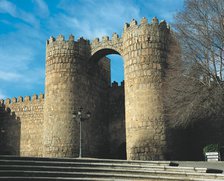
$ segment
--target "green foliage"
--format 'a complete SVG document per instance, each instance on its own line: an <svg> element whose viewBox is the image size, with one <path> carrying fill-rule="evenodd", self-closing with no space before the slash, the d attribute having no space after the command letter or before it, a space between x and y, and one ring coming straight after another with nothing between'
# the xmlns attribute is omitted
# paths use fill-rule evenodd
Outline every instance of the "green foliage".
<svg viewBox="0 0 224 181"><path fill-rule="evenodd" d="M210 145L206 145L203 149L203 152L205 156L205 153L210 152L219 152L220 148L219 149L219 144L208 144Z"/></svg>

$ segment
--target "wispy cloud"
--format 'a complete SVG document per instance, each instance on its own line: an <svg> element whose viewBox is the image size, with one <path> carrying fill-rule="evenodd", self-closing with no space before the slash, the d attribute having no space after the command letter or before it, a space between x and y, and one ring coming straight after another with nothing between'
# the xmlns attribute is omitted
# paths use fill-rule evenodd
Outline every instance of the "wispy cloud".
<svg viewBox="0 0 224 181"><path fill-rule="evenodd" d="M0 89L4 87L4 84L10 84L15 86L15 85L19 83L23 88L31 88L37 86L43 86L44 84L44 69L42 68L38 68L20 69L14 69L13 71L12 67L10 70L0 70L0 83L1 81Z"/></svg>
<svg viewBox="0 0 224 181"><path fill-rule="evenodd" d="M166 22L170 23L173 21L173 17L176 12L180 10L183 6L184 0L161 0L159 1L155 0L147 1L143 0L139 0L139 1L142 5L144 8L143 12L148 11L155 16L159 17L162 21L162 19L168 21Z"/></svg>
<svg viewBox="0 0 224 181"><path fill-rule="evenodd" d="M40 86L43 91L44 79L44 47L40 52L36 51L38 46L35 46L35 42L30 44L28 40L13 41L13 34L7 38L12 39L8 45L6 39L0 46L0 83L1 81L0 90L2 90L4 86L5 90L12 89L12 86L18 89L24 90L33 89L36 87ZM11 85L10 88L6 86ZM41 55L37 54L40 53ZM37 58L40 57L40 59Z"/></svg>
<svg viewBox="0 0 224 181"><path fill-rule="evenodd" d="M82 36L85 38L92 39L100 36L107 35L108 31L104 28L92 28L92 26L90 22L86 21L79 21L78 18L62 14L58 14L57 17L58 19L56 23L53 17L51 22L50 20L50 24L53 30L52 33L57 33L53 36L57 36L57 35L62 33L62 31L64 35L74 34L76 37L80 37ZM64 31L63 29L64 27Z"/></svg>
<svg viewBox="0 0 224 181"><path fill-rule="evenodd" d="M41 80L44 76L44 71L41 70L43 69L39 69L35 68L35 69L30 70L24 73L25 72L19 71L12 71L14 72L4 71L0 70L0 81L9 81L13 83L20 81L21 84L23 84L23 86L27 86L26 85L22 83L32 83L32 82L36 84L40 84L40 82L38 81L41 77Z"/></svg>
<svg viewBox="0 0 224 181"><path fill-rule="evenodd" d="M35 93L40 94L38 93L43 92L44 78L44 70L39 68L36 68L25 71L15 71L11 72L7 71L0 71L0 83L1 81L0 90L0 99L3 98L3 99L7 97L12 97L21 95L25 96L27 95L31 95ZM6 93L7 91L7 95Z"/></svg>
<svg viewBox="0 0 224 181"><path fill-rule="evenodd" d="M1 0L0 3L0 13L7 13L13 17L20 19L25 22L32 25L37 26L35 27L39 26L39 21L35 18L36 17L31 14L33 13L29 13L19 8L14 4L6 0Z"/></svg>
<svg viewBox="0 0 224 181"><path fill-rule="evenodd" d="M11 16L16 17L16 13L17 15L16 10L16 6L10 2L6 0L2 0L1 2L0 0L0 12L5 13L9 13Z"/></svg>
<svg viewBox="0 0 224 181"><path fill-rule="evenodd" d="M33 2L37 5L37 9L36 14L40 16L42 18L46 17L45 18L47 17L45 16L49 16L49 12L50 14L48 6L44 0L36 0Z"/></svg>
<svg viewBox="0 0 224 181"><path fill-rule="evenodd" d="M0 71L0 81L9 81L18 82L16 81L20 80L22 80L20 79L24 77L20 74L14 72L10 72Z"/></svg>
<svg viewBox="0 0 224 181"><path fill-rule="evenodd" d="M68 28L75 30L78 34L80 33L87 38L90 39L104 35L112 35L113 32L117 30L120 35L124 23L131 20L130 16L139 19L140 17L140 12L138 7L134 3L123 1L113 0L115 1L108 1L104 0L98 1L94 1L88 0L88 2L85 0L79 3L74 5L74 1L61 1L58 6L60 8L67 12L67 15L61 14L57 15L58 22L53 21L55 25L58 23L63 22L66 26Z"/></svg>
<svg viewBox="0 0 224 181"><path fill-rule="evenodd" d="M29 44L29 41L26 40L26 38L19 40L16 34L12 33L5 37L0 36L1 40L0 51L0 64L1 70L13 71L20 70L24 70L29 68L29 65L33 59L35 52L34 48L32 44ZM14 39L17 39L17 41L14 41Z"/></svg>

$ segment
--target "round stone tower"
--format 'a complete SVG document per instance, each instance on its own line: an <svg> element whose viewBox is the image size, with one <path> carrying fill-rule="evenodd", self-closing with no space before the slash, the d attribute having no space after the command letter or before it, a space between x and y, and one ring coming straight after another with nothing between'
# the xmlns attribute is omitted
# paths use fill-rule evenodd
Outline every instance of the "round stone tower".
<svg viewBox="0 0 224 181"><path fill-rule="evenodd" d="M164 109L162 97L162 85L166 63L168 42L170 34L165 21L159 23L157 18L153 18L151 24L148 24L147 19L143 18L139 26L134 19L130 24L125 24L123 36L123 48L125 80L125 102L126 132L127 154L127 159L154 160L159 160L164 159L164 155L166 148L166 135L164 115Z"/></svg>
<svg viewBox="0 0 224 181"><path fill-rule="evenodd" d="M45 90L44 117L43 146L43 156L52 157L73 157L78 155L78 142L79 134L78 123L72 118L72 114L77 108L81 106L80 93L80 82L85 80L83 73L85 68L85 58L86 54L85 52L88 48L88 44L86 40L80 39L75 43L74 38L71 34L68 41L65 41L63 36L59 35L56 40L52 37L47 41L46 50L46 67Z"/></svg>

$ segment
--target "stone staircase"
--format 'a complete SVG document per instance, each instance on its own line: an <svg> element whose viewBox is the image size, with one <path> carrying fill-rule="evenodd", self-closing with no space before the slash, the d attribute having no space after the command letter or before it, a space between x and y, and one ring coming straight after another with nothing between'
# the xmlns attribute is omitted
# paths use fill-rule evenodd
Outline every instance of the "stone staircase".
<svg viewBox="0 0 224 181"><path fill-rule="evenodd" d="M82 158L47 158L27 157L5 156L0 156L0 181L4 180L7 181L49 181L53 180L62 181L80 180L91 181L127 180L136 181L140 180L145 181L177 181L181 180L201 181L224 180L224 174L216 173L206 173L209 172L219 172L219 170L209 170L205 168L183 167L179 167L178 164L168 161L136 161L116 160L104 159Z"/></svg>

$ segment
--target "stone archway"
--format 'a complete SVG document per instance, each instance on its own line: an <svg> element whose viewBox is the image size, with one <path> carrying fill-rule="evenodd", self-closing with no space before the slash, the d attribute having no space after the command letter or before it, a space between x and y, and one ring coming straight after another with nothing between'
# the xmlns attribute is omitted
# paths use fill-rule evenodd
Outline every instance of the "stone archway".
<svg viewBox="0 0 224 181"><path fill-rule="evenodd" d="M170 35L169 30L165 21L159 23L157 18L153 18L151 24L148 24L147 18L143 18L138 26L137 20L132 20L129 24L125 23L123 35L120 39L117 34L113 34L111 41L108 37L103 37L102 40L96 39L91 43L91 55L96 56L102 54L101 50L114 50L116 54L118 52L124 58L125 90L125 107L126 141L127 145L126 149L127 153L127 159L131 159L150 160L154 159L158 160L163 159L166 151L166 137L164 117L164 107L162 97L163 91L162 87L168 47Z"/></svg>
<svg viewBox="0 0 224 181"><path fill-rule="evenodd" d="M107 101L107 104L104 110L105 113L103 123L104 121L108 128L107 132L108 148L107 152L109 153L104 156L107 158L126 159L126 145L123 144L126 143L125 115L124 86L124 81L119 86L117 82L113 82L112 84L110 83L109 87L104 90L108 92L107 93L108 97L102 101ZM93 41L91 52L91 56L89 60L92 68L94 67L95 72L98 68L99 64L104 65L109 72L108 72L111 76L110 66L110 62L109 65L104 62L108 60L104 58L108 55L115 54L122 56L122 52L121 41L118 40L116 41L109 40L109 38L104 38L104 41L100 42L98 40ZM103 75L107 77L109 75ZM121 149L121 144L123 146Z"/></svg>
<svg viewBox="0 0 224 181"><path fill-rule="evenodd" d="M108 36L106 36L102 37L102 41L99 40L99 38L94 39L91 44L91 56L95 55L98 52L104 50L102 51L106 54L104 55L108 54L108 50L109 51L116 54L121 54L119 55L123 56L123 39L118 36L119 35L115 33L112 35L112 39L110 40Z"/></svg>

